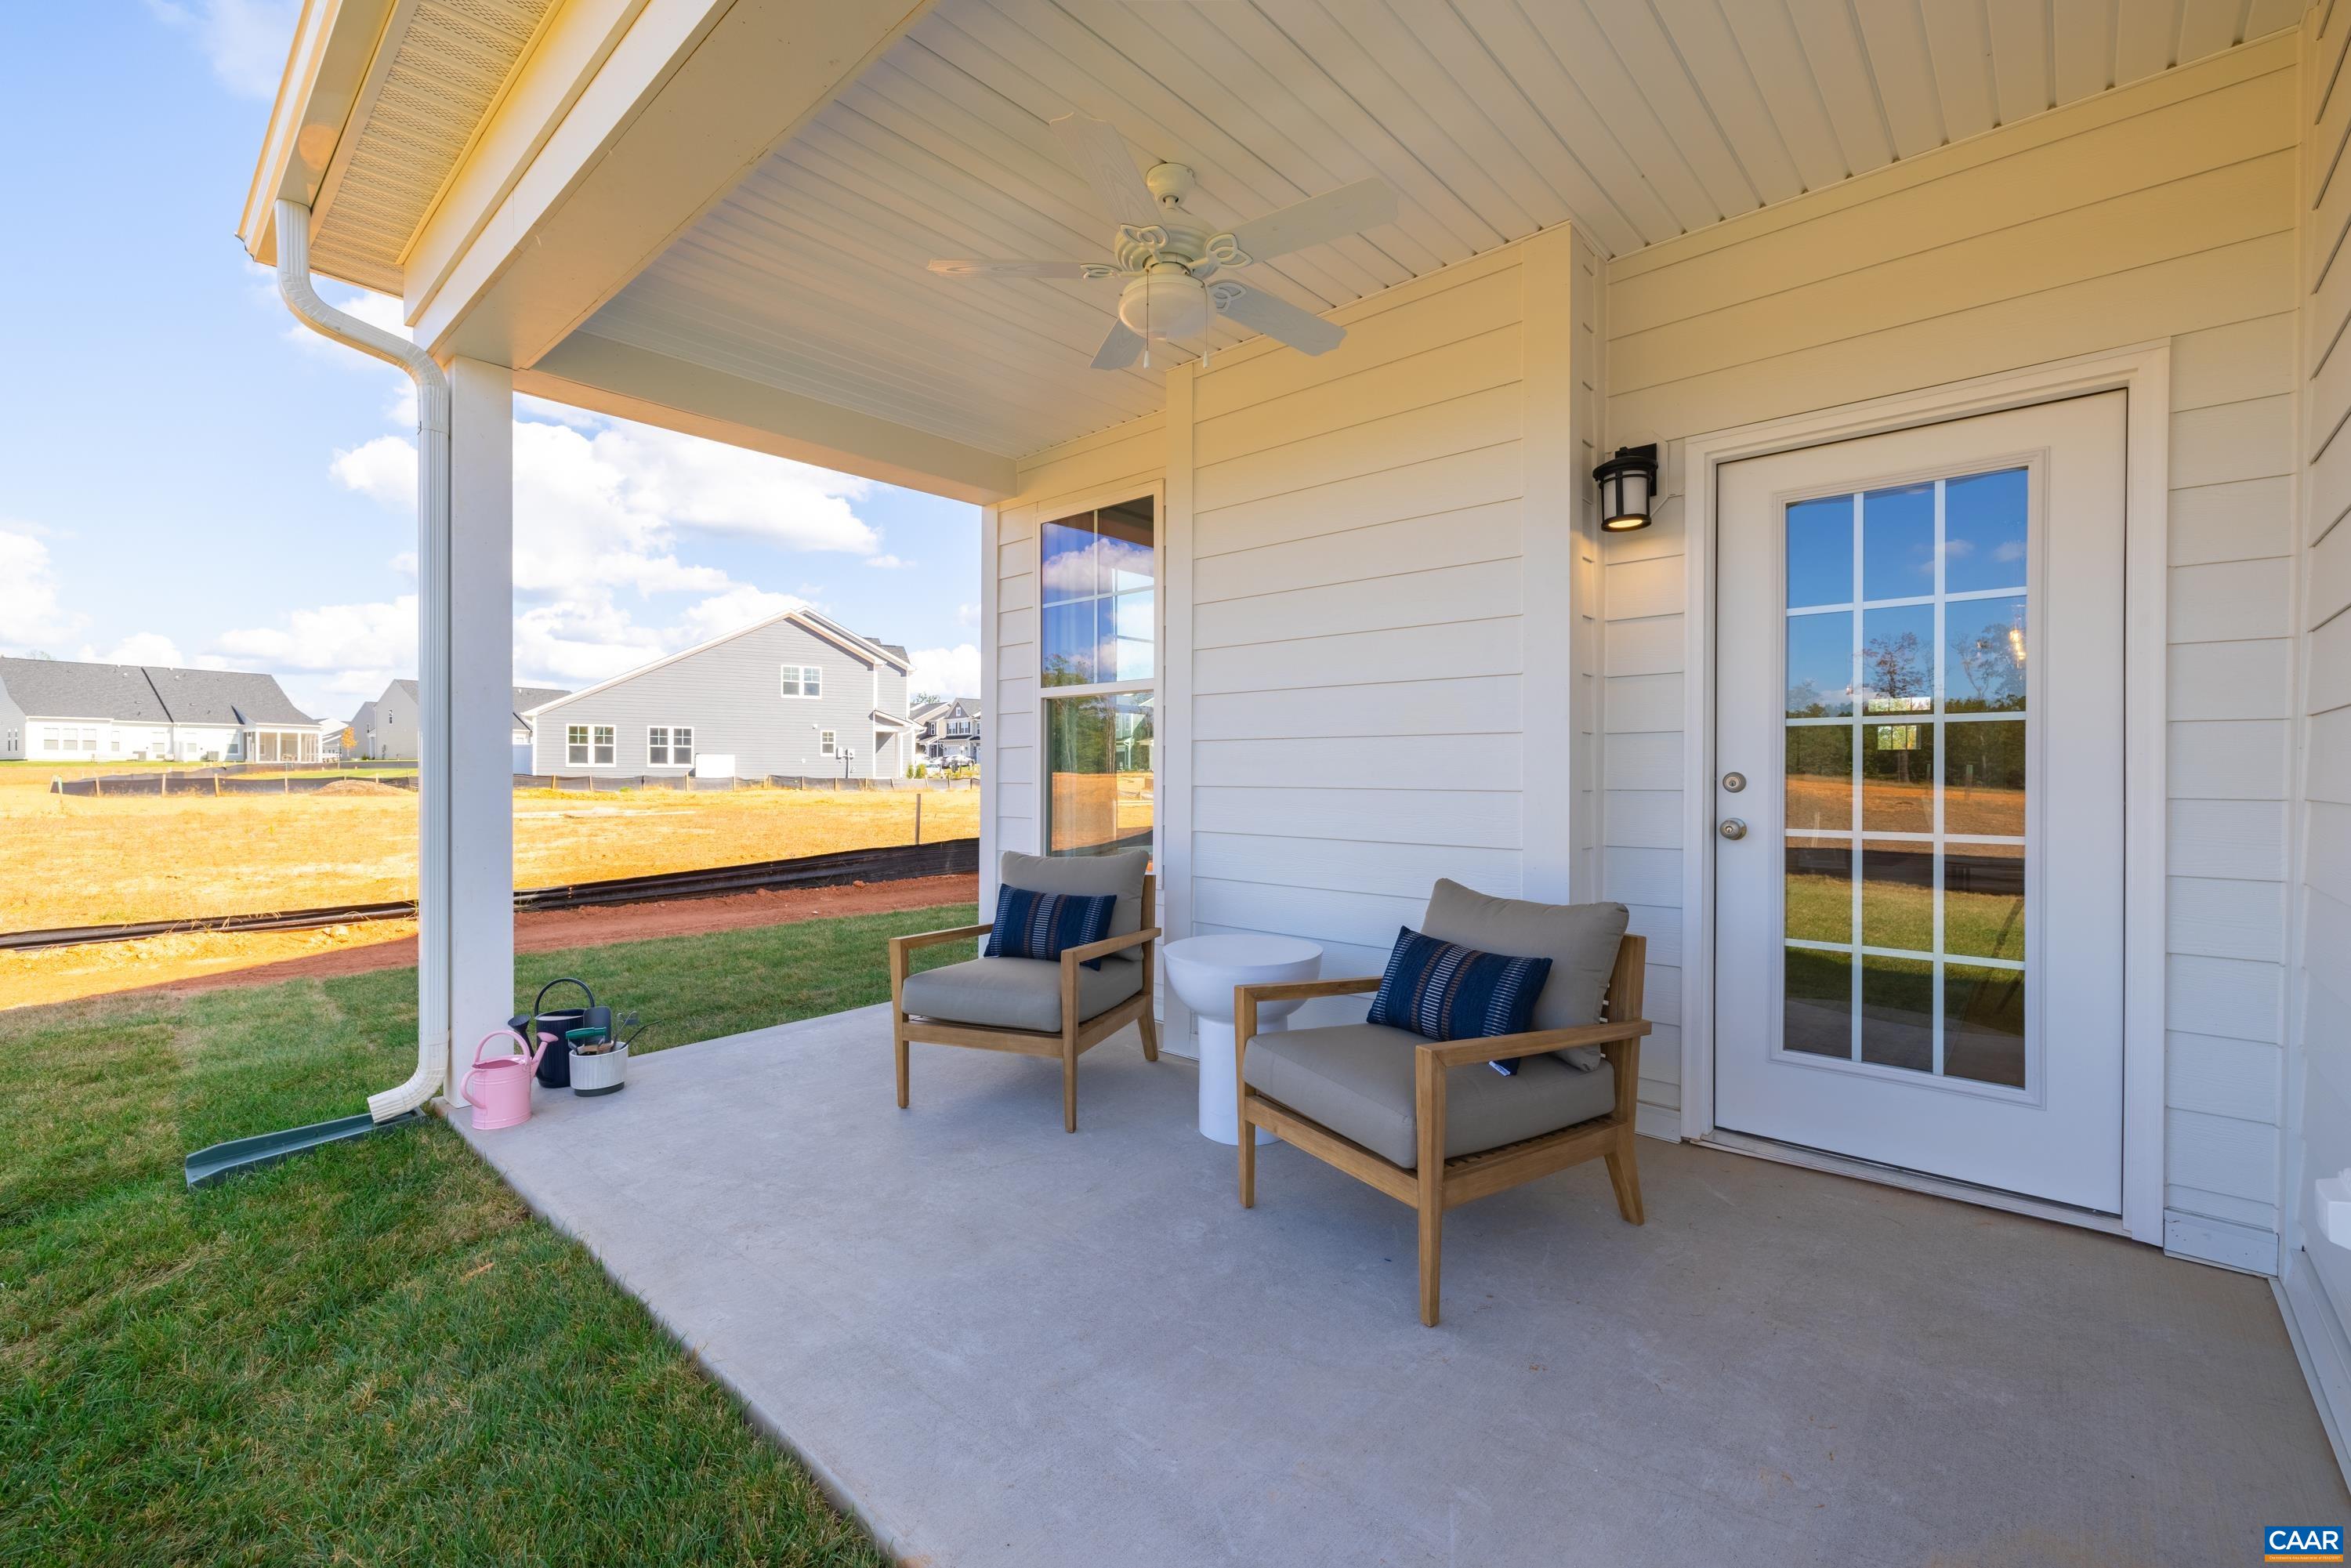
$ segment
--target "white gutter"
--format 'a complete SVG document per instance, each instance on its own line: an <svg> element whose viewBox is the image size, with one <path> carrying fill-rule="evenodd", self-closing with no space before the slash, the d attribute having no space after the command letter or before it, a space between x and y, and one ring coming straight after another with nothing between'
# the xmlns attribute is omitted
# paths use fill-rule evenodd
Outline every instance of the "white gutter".
<svg viewBox="0 0 2351 1568"><path fill-rule="evenodd" d="M449 671L450 447L451 400L447 379L429 353L405 340L327 305L314 290L309 271L310 208L282 195L276 202L278 288L283 300L297 318L321 335L405 370L415 384L418 412L419 700L420 801L418 1058L415 1070L403 1083L369 1097L369 1112L379 1123L418 1107L442 1088L450 1050L447 946L450 905Z"/></svg>

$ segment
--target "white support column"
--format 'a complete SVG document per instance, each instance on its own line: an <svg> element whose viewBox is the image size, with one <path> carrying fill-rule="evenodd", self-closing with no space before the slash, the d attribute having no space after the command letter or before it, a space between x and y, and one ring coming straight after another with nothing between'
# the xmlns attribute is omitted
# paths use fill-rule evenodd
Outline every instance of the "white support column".
<svg viewBox="0 0 2351 1568"><path fill-rule="evenodd" d="M426 758L442 739L445 773L428 765L425 779L444 789L446 876L445 946L421 949L425 962L444 964L451 1062L445 1092L457 1105L475 1041L503 1024L513 1009L512 731L513 374L505 367L461 358L452 361L451 526L445 580L434 584L446 593L447 615L437 619L447 643L438 664L447 683L440 717L433 715L434 688L426 686ZM420 976L420 1000L433 992Z"/></svg>

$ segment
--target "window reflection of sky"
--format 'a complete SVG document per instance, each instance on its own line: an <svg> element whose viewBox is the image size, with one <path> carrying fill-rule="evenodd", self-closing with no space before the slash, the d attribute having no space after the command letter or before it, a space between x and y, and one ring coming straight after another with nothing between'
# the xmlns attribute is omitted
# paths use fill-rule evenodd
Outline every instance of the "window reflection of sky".
<svg viewBox="0 0 2351 1568"><path fill-rule="evenodd" d="M1854 498L1849 496L1792 504L1786 509L1788 607L1849 602L1852 597Z"/></svg>
<svg viewBox="0 0 2351 1568"><path fill-rule="evenodd" d="M2024 586L2027 580L2028 470L2017 468L1951 480L1946 484L1945 519L1945 585L1947 593Z"/></svg>
<svg viewBox="0 0 2351 1568"><path fill-rule="evenodd" d="M1851 715L1851 688L1854 678L1852 612L1834 612L1788 617L1787 668L1789 716L1832 716Z"/></svg>
<svg viewBox="0 0 2351 1568"><path fill-rule="evenodd" d="M1931 595L1935 591L1934 557L1934 485L1928 484L1870 492L1863 497L1863 569L1865 598L1877 600Z"/></svg>

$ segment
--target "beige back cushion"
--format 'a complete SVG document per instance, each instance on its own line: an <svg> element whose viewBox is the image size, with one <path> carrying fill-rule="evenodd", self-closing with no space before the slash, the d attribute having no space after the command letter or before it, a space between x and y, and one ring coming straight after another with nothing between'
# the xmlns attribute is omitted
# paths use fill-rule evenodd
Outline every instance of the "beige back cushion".
<svg viewBox="0 0 2351 1568"><path fill-rule="evenodd" d="M1110 936L1124 936L1143 928L1142 890L1149 856L1149 851L1140 848L1097 855L1070 856L1038 856L1012 851L1002 852L999 863L999 883L1029 891L1091 896L1114 893L1119 898L1110 927Z"/></svg>
<svg viewBox="0 0 2351 1568"><path fill-rule="evenodd" d="M1628 919L1626 907L1614 903L1558 905L1485 895L1447 879L1437 882L1421 926L1427 936L1488 952L1524 957L1548 956L1553 965L1532 1010L1532 1027L1537 1030L1565 1029L1599 1022L1604 998Z"/></svg>

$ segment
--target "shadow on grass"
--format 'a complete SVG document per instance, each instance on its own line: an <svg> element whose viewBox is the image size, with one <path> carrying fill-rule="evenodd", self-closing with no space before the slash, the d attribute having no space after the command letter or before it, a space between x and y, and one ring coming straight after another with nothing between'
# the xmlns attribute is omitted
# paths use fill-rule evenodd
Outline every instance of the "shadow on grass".
<svg viewBox="0 0 2351 1568"><path fill-rule="evenodd" d="M199 994L83 1003L0 1013L0 1562L384 1562L877 1564L883 1559L580 1249L541 1223L441 1124L333 1147L194 1195L183 1190L179 1161L193 1147L351 1113L407 1071L414 1044L413 970ZM526 1005L542 976L574 974L653 1025L653 1050L885 999L887 936L970 921L967 904L527 956L517 996Z"/></svg>

